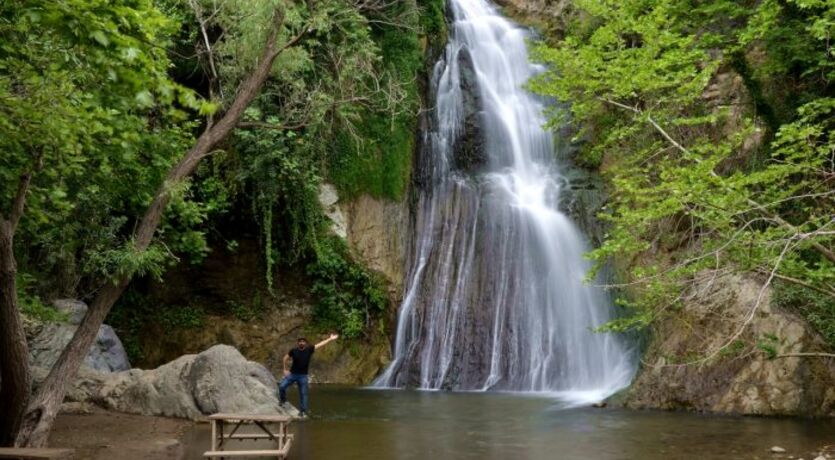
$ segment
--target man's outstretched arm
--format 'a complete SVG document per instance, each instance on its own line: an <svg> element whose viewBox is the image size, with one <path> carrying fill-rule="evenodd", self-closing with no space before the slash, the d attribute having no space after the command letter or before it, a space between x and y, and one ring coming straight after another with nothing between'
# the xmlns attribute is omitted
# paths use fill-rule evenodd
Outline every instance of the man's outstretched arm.
<svg viewBox="0 0 835 460"><path fill-rule="evenodd" d="M323 346L339 338L339 334L331 334L328 338L323 340L316 344L315 343L315 348L318 348Z"/></svg>

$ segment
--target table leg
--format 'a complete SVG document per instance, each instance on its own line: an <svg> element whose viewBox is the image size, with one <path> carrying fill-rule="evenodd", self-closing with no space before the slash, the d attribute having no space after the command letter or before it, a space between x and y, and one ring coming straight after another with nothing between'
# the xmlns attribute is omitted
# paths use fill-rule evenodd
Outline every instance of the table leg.
<svg viewBox="0 0 835 460"><path fill-rule="evenodd" d="M217 431L216 420L211 420L211 428L212 432L211 437L211 451L215 451L217 447Z"/></svg>
<svg viewBox="0 0 835 460"><path fill-rule="evenodd" d="M283 422L279 422L279 431L280 437L279 446L279 450L283 449L284 445L287 441L287 425Z"/></svg>

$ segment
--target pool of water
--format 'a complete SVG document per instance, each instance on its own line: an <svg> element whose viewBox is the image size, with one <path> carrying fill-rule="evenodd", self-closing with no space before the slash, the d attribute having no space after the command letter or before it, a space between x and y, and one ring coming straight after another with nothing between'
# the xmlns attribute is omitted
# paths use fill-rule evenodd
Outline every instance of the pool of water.
<svg viewBox="0 0 835 460"><path fill-rule="evenodd" d="M747 459L803 458L811 460L827 445L835 445L835 420L711 416L687 413L588 408L566 409L552 398L514 394L429 392L400 390L374 390L329 386L313 386L311 390L311 418L291 425L290 431L296 435L290 459L527 459L592 460ZM201 423L186 438L189 459L199 459L209 444L209 427ZM768 452L774 444L785 448L787 453L776 455ZM234 449L252 448L254 444L242 442L229 446Z"/></svg>

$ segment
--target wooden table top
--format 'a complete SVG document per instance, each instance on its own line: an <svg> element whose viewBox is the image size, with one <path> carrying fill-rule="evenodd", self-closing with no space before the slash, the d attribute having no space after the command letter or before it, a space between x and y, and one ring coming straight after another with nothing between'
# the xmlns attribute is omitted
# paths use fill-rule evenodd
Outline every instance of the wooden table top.
<svg viewBox="0 0 835 460"><path fill-rule="evenodd" d="M274 414L247 414L225 413L216 413L218 414L213 414L208 417L211 420L243 420L248 421L271 422L292 422L293 416Z"/></svg>

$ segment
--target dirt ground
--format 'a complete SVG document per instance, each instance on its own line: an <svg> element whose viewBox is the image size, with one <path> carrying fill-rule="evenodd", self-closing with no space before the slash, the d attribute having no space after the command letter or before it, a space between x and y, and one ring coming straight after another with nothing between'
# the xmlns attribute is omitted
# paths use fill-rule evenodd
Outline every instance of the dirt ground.
<svg viewBox="0 0 835 460"><path fill-rule="evenodd" d="M183 436L194 427L195 423L187 420L159 417L124 414L95 409L88 413L82 414L71 414L63 413L58 416L49 439L49 447L72 448L76 450L74 459L79 460L143 460L147 459L178 460L184 456Z"/></svg>

